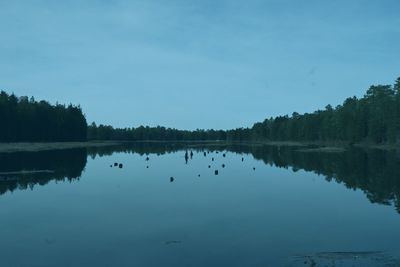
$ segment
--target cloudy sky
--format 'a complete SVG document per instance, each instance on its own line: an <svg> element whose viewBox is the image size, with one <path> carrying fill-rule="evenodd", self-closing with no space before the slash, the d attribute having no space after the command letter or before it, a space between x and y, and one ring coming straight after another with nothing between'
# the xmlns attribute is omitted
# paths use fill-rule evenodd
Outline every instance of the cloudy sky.
<svg viewBox="0 0 400 267"><path fill-rule="evenodd" d="M261 1L209 0L143 0L139 1L117 0L73 0L69 1L31 0L0 0L0 89L20 95L27 95L53 102L81 104L88 120L120 127L146 125L161 125L180 128L228 128L248 126L267 117L301 112L308 112L325 107L329 103L335 106L349 96L362 96L370 84L392 84L400 74L400 1L396 0L303 0L265 0Z"/></svg>

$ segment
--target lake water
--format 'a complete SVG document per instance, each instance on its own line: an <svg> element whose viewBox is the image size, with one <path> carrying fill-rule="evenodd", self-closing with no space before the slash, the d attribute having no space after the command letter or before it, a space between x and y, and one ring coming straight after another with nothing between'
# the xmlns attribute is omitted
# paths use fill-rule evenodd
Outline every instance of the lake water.
<svg viewBox="0 0 400 267"><path fill-rule="evenodd" d="M154 143L140 143L114 147L5 154L0 154L0 266L145 266L392 266L400 266L400 156L395 152L353 150L340 153L301 152L298 148L262 146L159 144ZM114 167L114 163L122 163L124 168Z"/></svg>

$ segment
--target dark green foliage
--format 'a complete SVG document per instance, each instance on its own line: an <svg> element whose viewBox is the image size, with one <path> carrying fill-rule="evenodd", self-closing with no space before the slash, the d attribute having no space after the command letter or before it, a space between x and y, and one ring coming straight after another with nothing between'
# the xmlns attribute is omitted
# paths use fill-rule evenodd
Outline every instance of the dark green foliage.
<svg viewBox="0 0 400 267"><path fill-rule="evenodd" d="M287 141L310 142L343 142L351 144L365 142L376 144L396 143L400 141L400 78L398 78L393 86L389 85L381 85L371 86L360 100L355 97L349 98L335 108L329 105L323 110L319 110L312 113L300 114L295 112L290 116L282 116L267 119L262 122L257 123L251 128L241 128L224 131L220 130L199 130L191 131L160 127L115 128L111 126L91 124L88 128L80 107L59 105L54 106L44 101L37 102L26 97L17 98L14 94L9 95L4 92L0 93L0 142L37 141L84 141L86 137L90 140L111 140L134 141L152 140L163 141L235 141L239 142L252 141Z"/></svg>
<svg viewBox="0 0 400 267"><path fill-rule="evenodd" d="M71 105L66 106L58 104L52 105L45 101L36 102L33 98L23 97L18 98L13 94L9 95L5 92L1 90L0 97L0 142L39 142L62 141L85 141L87 134L87 125L85 117L82 112L81 108Z"/></svg>
<svg viewBox="0 0 400 267"><path fill-rule="evenodd" d="M354 143L367 142L376 144L393 143L400 141L400 77L394 86L386 85L371 86L367 91L364 97L360 99L354 97L346 99L343 104L333 108L329 105L323 110L319 110L310 114L307 113L302 115L295 113L290 117L284 116L268 119L261 123L256 123L251 130L253 139L259 140L280 141L297 141L302 142L306 141L329 142L343 142ZM244 131L242 135L248 135Z"/></svg>
<svg viewBox="0 0 400 267"><path fill-rule="evenodd" d="M281 116L264 120L263 122L255 123L252 128L240 128L226 131L204 130L186 131L160 127L146 127L115 129L110 126L92 124L88 129L88 138L94 140L148 140L171 141L209 141L213 140L232 141L287 141L310 142L343 142L351 144L365 142L377 144L400 142L400 78L398 78L394 86L384 85L371 86L367 91L364 97L360 99L353 97L346 99L343 104L334 108L328 104L325 109L301 115L295 112L290 116Z"/></svg>
<svg viewBox="0 0 400 267"><path fill-rule="evenodd" d="M199 130L191 131L168 128L158 126L156 127L148 127L141 126L137 128L127 128L121 129L119 128L115 129L111 126L100 125L98 126L93 122L88 128L88 140L111 140L134 141L152 140L163 141L195 141L226 140L226 132L221 130Z"/></svg>

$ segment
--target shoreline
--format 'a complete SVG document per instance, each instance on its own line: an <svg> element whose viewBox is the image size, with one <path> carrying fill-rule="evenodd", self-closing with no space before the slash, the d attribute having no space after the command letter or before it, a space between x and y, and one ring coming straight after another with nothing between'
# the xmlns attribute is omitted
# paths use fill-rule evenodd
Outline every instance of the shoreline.
<svg viewBox="0 0 400 267"><path fill-rule="evenodd" d="M380 145L376 144L360 143L351 145L344 143L314 142L279 141L253 141L255 142L247 141L240 142L234 141L223 141L219 140L211 141L204 141L200 140L196 141L164 141L160 140L124 141L114 140L106 141L96 140L98 141L76 142L32 142L10 143L0 143L0 153L32 152L55 150L60 150L78 148L101 147L120 145L132 143L186 143L190 144L203 145L205 144L210 145L233 144L240 145L261 146L265 145L270 146L279 146L298 147L300 152L321 152L332 153L343 152L352 147L364 149L395 150L400 150L400 146L395 144L384 144ZM309 146L315 146L312 148Z"/></svg>
<svg viewBox="0 0 400 267"><path fill-rule="evenodd" d="M245 144L262 145L279 146L300 147L298 148L304 147L304 149L300 149L301 151L306 152L313 152L311 151L319 152L342 152L348 149L353 148L369 149L386 150L400 150L400 144L380 144L362 143L358 143L350 144L342 142L309 142L285 141L259 141L255 142L249 142ZM315 146L315 148L307 148L305 147Z"/></svg>
<svg viewBox="0 0 400 267"><path fill-rule="evenodd" d="M34 152L54 150L59 150L79 148L98 147L110 146L117 145L121 144L121 142L113 141L90 141L86 142L46 142L41 143L39 142L32 142L10 143L0 143L0 153L6 153L27 152Z"/></svg>

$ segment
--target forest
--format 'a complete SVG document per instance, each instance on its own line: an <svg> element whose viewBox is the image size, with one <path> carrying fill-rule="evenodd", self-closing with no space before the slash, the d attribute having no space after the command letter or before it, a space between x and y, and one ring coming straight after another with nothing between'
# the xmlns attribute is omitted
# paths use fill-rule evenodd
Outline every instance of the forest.
<svg viewBox="0 0 400 267"><path fill-rule="evenodd" d="M79 106L68 105L68 106L58 104L52 105L45 101L37 101L33 98L24 97L20 97L0 91L0 123L1 127L0 134L0 142L44 142L67 141L86 141L87 137L87 124L86 119Z"/></svg>
<svg viewBox="0 0 400 267"><path fill-rule="evenodd" d="M184 130L180 130L158 126L156 127L142 126L135 128L117 128L115 129L111 126L100 125L98 126L93 122L88 128L88 140L112 140L135 141L145 140L147 141L151 140L164 141L209 141L226 140L226 136L227 132L222 130L198 130L192 131Z"/></svg>
<svg viewBox="0 0 400 267"><path fill-rule="evenodd" d="M352 97L346 99L343 104L334 107L327 105L324 110L318 110L312 113L301 114L294 112L291 116L287 115L266 119L262 122L255 123L252 128L240 128L229 130L204 130L186 131L160 127L146 127L115 129L110 126L92 124L88 128L88 140L141 140L178 141L208 141L212 140L229 141L287 141L310 142L345 142L349 144L355 143L392 144L400 141L400 78L398 78L393 85L375 85L370 87L362 98Z"/></svg>
<svg viewBox="0 0 400 267"><path fill-rule="evenodd" d="M128 141L229 141L286 141L309 142L340 142L350 144L358 143L381 144L392 144L400 142L400 78L398 78L393 85L372 85L361 98L353 97L347 98L342 104L335 107L328 105L322 110L318 110L312 113L301 114L294 112L290 115L281 116L266 119L262 122L255 123L251 128L240 128L228 130L181 130L159 126L155 127L144 126L129 128L113 128L112 126L93 123L88 126L85 117L80 107L71 105L52 105L45 101L36 101L32 98L24 97L17 97L13 94L9 95L5 92L0 92L0 142L10 142L33 141L41 142L60 141L113 140Z"/></svg>
<svg viewBox="0 0 400 267"><path fill-rule="evenodd" d="M361 143L363 142L376 144L393 143L400 141L400 78L398 78L394 85L379 85L371 86L363 97L359 99L355 97L347 98L342 105L339 105L334 108L329 104L324 110L319 110L309 114L308 113L301 115L295 112L290 116L283 116L267 119L262 122L254 124L251 130L251 138L256 140L297 141L320 141L325 142L342 141L352 143Z"/></svg>

